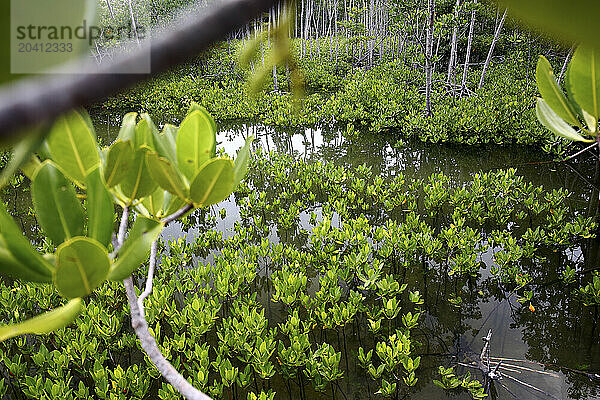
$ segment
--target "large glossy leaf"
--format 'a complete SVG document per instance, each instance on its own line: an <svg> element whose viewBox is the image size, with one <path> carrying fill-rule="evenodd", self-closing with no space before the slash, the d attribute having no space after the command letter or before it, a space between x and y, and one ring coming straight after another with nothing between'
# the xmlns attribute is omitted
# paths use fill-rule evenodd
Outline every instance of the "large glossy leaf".
<svg viewBox="0 0 600 400"><path fill-rule="evenodd" d="M525 22L550 33L553 37L569 43L578 42L587 43L600 49L600 37L597 30L597 19L600 14L600 2L594 0L498 0L501 4L508 7L511 14L520 18Z"/></svg>
<svg viewBox="0 0 600 400"><path fill-rule="evenodd" d="M137 113L133 112L131 113L127 113L123 118L120 130L116 140L120 140L123 142L130 141L133 147L135 145L136 137L136 123Z"/></svg>
<svg viewBox="0 0 600 400"><path fill-rule="evenodd" d="M148 152L146 156L147 166L153 179L157 182L160 187L177 196L183 199L189 199L189 189L184 177L182 177L177 169L165 158L161 157L156 153L152 152Z"/></svg>
<svg viewBox="0 0 600 400"><path fill-rule="evenodd" d="M0 233L4 240L3 244L10 253L27 271L21 273L28 275L28 280L39 282L51 282L54 267L39 254L31 245L29 241L23 234L21 230L16 224L6 210L4 203L0 201Z"/></svg>
<svg viewBox="0 0 600 400"><path fill-rule="evenodd" d="M84 111L74 111L63 116L59 117L53 126L47 140L48 147L53 161L72 179L79 183L83 183L88 172L99 165L100 159L94 133L89 127Z"/></svg>
<svg viewBox="0 0 600 400"><path fill-rule="evenodd" d="M51 282L51 275L42 275L17 260L10 251L6 245L6 242L0 233L0 274L9 276L26 281L41 282Z"/></svg>
<svg viewBox="0 0 600 400"><path fill-rule="evenodd" d="M150 149L155 150L155 146L154 139L158 134L157 128L147 113L141 114L141 118L136 127L135 134L135 144L136 148L142 147L144 146Z"/></svg>
<svg viewBox="0 0 600 400"><path fill-rule="evenodd" d="M217 127L215 122L210 113L202 106L195 102L192 102L186 114L186 117L195 111L199 111L204 114L205 114L214 131L216 132L217 131Z"/></svg>
<svg viewBox="0 0 600 400"><path fill-rule="evenodd" d="M112 187L120 183L126 176L134 161L134 151L131 141L124 141L118 140L110 146L108 153L104 170L104 178L108 187Z"/></svg>
<svg viewBox="0 0 600 400"><path fill-rule="evenodd" d="M569 78L570 91L578 105L596 120L600 117L600 50L595 50L591 48L581 46L576 49L570 63Z"/></svg>
<svg viewBox="0 0 600 400"><path fill-rule="evenodd" d="M195 110L186 117L179 128L176 141L177 157L177 161L179 168L186 177L191 181L202 165L207 161L214 156L216 141L216 131L214 130L212 118L206 113L199 110Z"/></svg>
<svg viewBox="0 0 600 400"><path fill-rule="evenodd" d="M0 177L0 188L5 186L22 165L27 164L27 161L31 159L32 155L44 140L45 136L50 130L46 127L42 128L38 127L31 130L31 132L24 136L19 142L14 145L10 161L8 163L2 170Z"/></svg>
<svg viewBox="0 0 600 400"><path fill-rule="evenodd" d="M141 204L144 208L145 212L144 211L140 212L144 215L149 216L158 217L163 215L163 209L165 198L166 192L159 186L152 194L144 198ZM139 205L138 208L139 211Z"/></svg>
<svg viewBox="0 0 600 400"><path fill-rule="evenodd" d="M108 191L98 167L96 169L89 173L86 179L87 199L88 227L87 236L95 239L107 248L111 240L114 227L114 217L115 213L112 199Z"/></svg>
<svg viewBox="0 0 600 400"><path fill-rule="evenodd" d="M578 133L549 107L543 99L537 98L536 113L539 120L545 127L557 135L575 141L590 141L592 140L587 140Z"/></svg>
<svg viewBox="0 0 600 400"><path fill-rule="evenodd" d="M253 136L249 136L246 141L245 145L242 147L238 153L234 163L234 188L238 186L240 182L243 178L246 172L247 168L248 161L250 153L250 146L253 140Z"/></svg>
<svg viewBox="0 0 600 400"><path fill-rule="evenodd" d="M148 170L146 163L146 152L150 150L146 148L140 148L135 151L133 163L131 165L120 185L121 190L124 195L132 201L136 199L142 198L152 193L157 187L157 183L152 178Z"/></svg>
<svg viewBox="0 0 600 400"><path fill-rule="evenodd" d="M536 69L536 81L538 89L544 100L552 109L552 110L566 122L571 125L576 126L580 126L580 123L577 117L577 111L570 101L568 100L558 84L549 62L544 56L539 56L539 57Z"/></svg>
<svg viewBox="0 0 600 400"><path fill-rule="evenodd" d="M36 212L36 218L47 236L57 245L72 237L83 234L85 218L83 208L72 185L51 161L46 160L35 173L31 188L33 204Z"/></svg>
<svg viewBox="0 0 600 400"><path fill-rule="evenodd" d="M177 164L176 140L178 128L170 124L166 124L163 128L162 133L158 135L155 139L156 148L160 156L167 158L175 167Z"/></svg>
<svg viewBox="0 0 600 400"><path fill-rule="evenodd" d="M96 288L106 279L110 266L110 262L106 248L94 239L83 237L76 237L60 245L57 250L56 255L56 269L54 273L54 284L62 295L68 298L84 297L89 294Z"/></svg>
<svg viewBox="0 0 600 400"><path fill-rule="evenodd" d="M234 185L234 173L233 164L230 160L222 159L213 159L203 165L190 186L190 195L194 203L198 206L207 206L218 203L226 198L232 193Z"/></svg>
<svg viewBox="0 0 600 400"><path fill-rule="evenodd" d="M108 278L111 280L122 280L126 278L142 264L148 257L150 251L151 243L157 239L162 229L163 224L157 221L143 217L138 216L133 227L118 253L118 257L115 263L111 267Z"/></svg>
<svg viewBox="0 0 600 400"><path fill-rule="evenodd" d="M17 324L0 326L0 341L24 334L46 334L62 328L70 324L78 315L81 311L82 307L82 302L80 298L74 298L65 305Z"/></svg>

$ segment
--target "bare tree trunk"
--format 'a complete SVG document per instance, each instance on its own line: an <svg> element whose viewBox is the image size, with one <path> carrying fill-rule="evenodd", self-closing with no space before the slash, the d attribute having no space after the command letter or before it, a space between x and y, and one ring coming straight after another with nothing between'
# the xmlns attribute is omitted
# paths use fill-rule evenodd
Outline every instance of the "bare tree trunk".
<svg viewBox="0 0 600 400"><path fill-rule="evenodd" d="M432 116L431 99L432 69L433 34L434 20L434 14L435 0L428 0L427 34L426 38L425 71L425 76L426 80L425 87L426 107L425 112L426 116Z"/></svg>
<svg viewBox="0 0 600 400"><path fill-rule="evenodd" d="M457 40L457 35L459 22L458 20L459 16L460 4L460 0L456 1L454 16L454 24L452 34L450 54L450 58L448 66L447 79L446 78L447 83L451 83L453 74L454 66L456 62Z"/></svg>
<svg viewBox="0 0 600 400"><path fill-rule="evenodd" d="M489 66L492 56L494 48L499 38L501 30L503 26L507 14L507 10L506 8L497 27L485 62L483 68L480 80L478 85L478 89L482 88L487 70Z"/></svg>
<svg viewBox="0 0 600 400"><path fill-rule="evenodd" d="M461 85L461 89L460 96L462 96L466 88L466 84L468 68L470 60L470 56L471 50L475 19L476 11L474 8L471 12L471 18L468 37L466 53L465 57L465 61L463 69L463 75Z"/></svg>

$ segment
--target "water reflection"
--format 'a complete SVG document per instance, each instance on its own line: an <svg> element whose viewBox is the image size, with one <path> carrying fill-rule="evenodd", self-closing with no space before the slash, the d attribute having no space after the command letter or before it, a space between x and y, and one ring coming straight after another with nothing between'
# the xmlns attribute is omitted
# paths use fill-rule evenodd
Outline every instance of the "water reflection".
<svg viewBox="0 0 600 400"><path fill-rule="evenodd" d="M516 296L502 289L489 273L490 267L494 265L490 251L480 254L480 261L486 266L477 277L461 278L449 277L446 270L435 264L409 268L403 271L405 283L423 294L426 317L416 337L423 344L419 352L424 355L417 392L411 395L411 399L443 398L444 393L430 383L437 377L436 367L441 363L451 365L451 354L461 359L480 352L483 344L481 338L490 328L493 332L492 351L494 356L510 359L525 359L531 363L530 368L548 372L543 374L517 368L510 374L520 381L544 390L549 397L509 378L502 382L508 390L498 386L496 399L556 398L589 399L600 398L597 384L579 371L600 371L600 352L597 308L583 307L580 300L572 293L575 287L562 284L559 277L566 264L580 270L597 267L599 259L598 240L589 240L581 247L546 253L539 259L521 261L539 284L536 288L536 308L533 312L517 303ZM248 124L221 125L218 141L228 155L233 156L251 134L257 139L254 146L264 151L291 154L308 162L327 161L352 169L364 163L386 179L402 173L408 179L425 179L433 173L442 172L450 177L450 184L455 187L463 186L476 172L512 167L527 180L548 190L565 188L572 192L569 204L591 216L598 213L598 192L596 188L599 174L592 161L583 161L573 166L549 162L547 154L532 148L491 146L471 147L416 143L398 144L393 136L362 133L348 138L335 128L283 130ZM243 223L236 198L233 194L228 200L207 211L209 218L195 217L185 226L174 224L166 228L161 239L168 240L184 234L190 244L201 231L212 228L224 233L224 238L232 237L236 223ZM311 212L321 219L322 210L317 203L313 208L301 211L298 223L289 229L282 229L273 224L267 234L271 243L293 244L298 248L305 247L307 234L313 227L310 221ZM363 373L352 369L342 383L349 398L365 398L375 391L373 382L366 381ZM269 301L270 291L267 275L258 279L258 289L272 321L278 322L280 310ZM353 328L349 346L357 349L361 335L367 336L365 320ZM117 128L101 124L97 131L108 141L116 136ZM454 307L447 299L459 295L463 301L461 307ZM314 273L311 277L313 291L318 282ZM209 255L198 260L210 263L214 258ZM220 218L219 209L225 209L226 218ZM376 219L381 210L374 210L372 216ZM311 398L319 398L316 392Z"/></svg>

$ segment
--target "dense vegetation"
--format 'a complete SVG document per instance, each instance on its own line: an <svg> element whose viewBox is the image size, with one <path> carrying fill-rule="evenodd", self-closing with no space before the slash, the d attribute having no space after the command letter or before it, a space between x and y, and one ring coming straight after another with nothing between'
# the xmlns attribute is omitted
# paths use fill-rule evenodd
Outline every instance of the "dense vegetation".
<svg viewBox="0 0 600 400"><path fill-rule="evenodd" d="M567 191L547 192L526 182L512 170L478 174L465 186L455 184L450 177L438 173L423 181L406 180L403 176L379 176L368 167L345 168L322 162L306 163L284 155L259 153L252 159L249 176L235 194L241 218L227 236L217 229L217 222L226 218L229 207L200 210L184 219L181 227L191 233L162 243L161 270L146 308L148 320L163 352L198 386L217 398L246 398L245 392L277 391L277 398L313 397L316 391L346 393L364 389L393 396L414 391L438 378L437 365L444 360L430 354L443 353L448 343L439 335L469 329L463 321L478 316L477 302L489 296L516 296L526 305L533 301L542 313L546 308L545 294L554 288L543 289L550 276L548 255L566 257L594 228L594 223L566 205ZM89 398L115 399L178 398L171 387L162 381L141 351L131 329L123 289L113 281L89 297L76 324L45 337L19 338L1 344L3 362L9 373L2 388L18 398ZM61 300L54 288L19 284L3 280L0 295L4 320L12 321L56 307ZM600 297L593 284L585 284L570 266L555 271L574 291L562 300L568 303L598 305ZM429 312L438 316L432 329L422 321ZM142 280L146 272L143 268L134 275Z"/></svg>

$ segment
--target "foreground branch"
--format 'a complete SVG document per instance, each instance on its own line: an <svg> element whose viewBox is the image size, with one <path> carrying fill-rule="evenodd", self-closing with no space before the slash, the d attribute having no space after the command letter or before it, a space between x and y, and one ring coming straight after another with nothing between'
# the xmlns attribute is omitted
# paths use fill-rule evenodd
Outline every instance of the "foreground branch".
<svg viewBox="0 0 600 400"><path fill-rule="evenodd" d="M180 393L186 398L190 400L211 400L209 396L201 392L192 386L166 359L160 351L154 338L150 333L148 325L138 306L138 300L131 276L123 281L125 288L131 313L132 325L140 341L142 348L148 356L150 360L165 379Z"/></svg>
<svg viewBox="0 0 600 400"><path fill-rule="evenodd" d="M149 77L145 74L123 74L122 71L135 71L144 60L150 60L151 73L155 74L165 71L171 67L184 62L193 56L202 52L231 32L242 27L253 19L277 4L280 0L227 0L214 5L196 19L186 23L181 23L181 27L154 40L149 45L141 46L136 52L119 56L109 63L98 68L94 60L80 60L74 70L83 71L98 70L99 73L78 75L50 75L43 77L30 78L7 85L0 90L0 139L12 139L28 126L49 121L75 107L88 106Z"/></svg>

